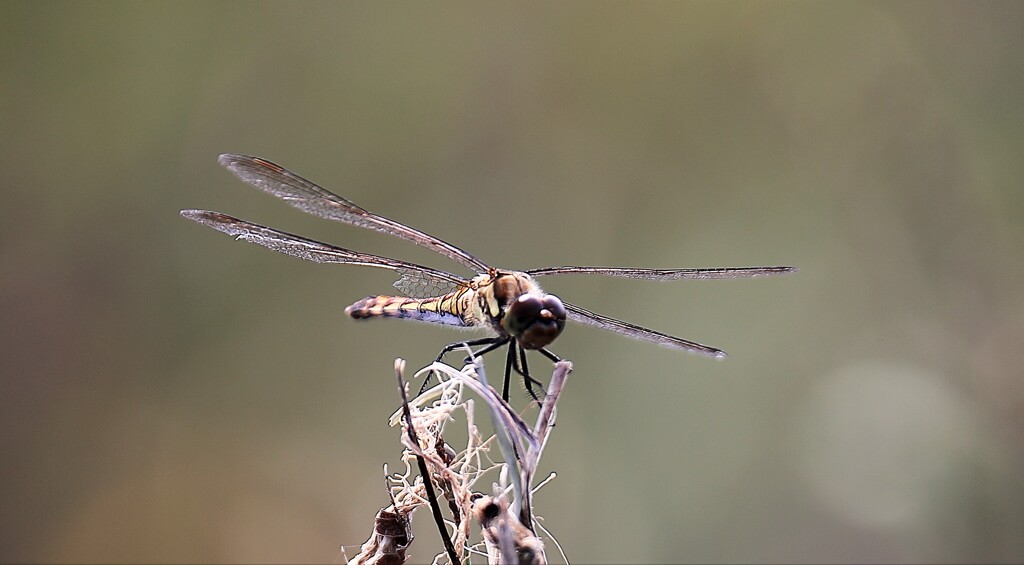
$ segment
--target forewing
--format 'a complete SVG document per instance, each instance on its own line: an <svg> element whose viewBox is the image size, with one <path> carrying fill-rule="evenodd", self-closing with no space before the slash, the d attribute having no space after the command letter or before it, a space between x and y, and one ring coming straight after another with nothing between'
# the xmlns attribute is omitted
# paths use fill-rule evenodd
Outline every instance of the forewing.
<svg viewBox="0 0 1024 565"><path fill-rule="evenodd" d="M251 242L284 254L319 263L330 263L349 264L383 268L398 272L403 279L413 275L424 285L429 284L436 288L445 288L450 289L468 282L463 278L447 272L393 259L354 251L308 239L271 228L249 222L216 212L199 210L182 210L181 215L186 218L232 236L236 239Z"/></svg>
<svg viewBox="0 0 1024 565"><path fill-rule="evenodd" d="M283 200L296 208L317 216L377 231L416 243L443 255L479 273L487 271L488 266L468 253L440 239L413 228L368 211L350 201L327 190L269 161L256 157L242 155L224 154L219 157L219 162L244 181Z"/></svg>
<svg viewBox="0 0 1024 565"><path fill-rule="evenodd" d="M680 349L717 358L723 358L727 356L724 351L695 342L676 337L595 313L578 306L568 303L563 303L567 311L567 318L578 323L589 325L645 341L672 348Z"/></svg>
<svg viewBox="0 0 1024 565"><path fill-rule="evenodd" d="M797 267L777 266L729 268L642 269L630 268L574 266L564 266L529 270L525 271L532 276L542 276L560 274L590 274L646 280L659 280L664 281L686 279L733 279L790 274L798 271Z"/></svg>

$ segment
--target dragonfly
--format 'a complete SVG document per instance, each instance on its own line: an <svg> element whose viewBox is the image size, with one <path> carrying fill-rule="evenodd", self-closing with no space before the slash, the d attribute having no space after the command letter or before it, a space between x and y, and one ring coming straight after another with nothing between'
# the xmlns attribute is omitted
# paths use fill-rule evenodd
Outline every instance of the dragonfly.
<svg viewBox="0 0 1024 565"><path fill-rule="evenodd" d="M552 275L588 274L644 280L668 281L687 279L736 279L787 274L797 271L796 267L778 266L659 269L583 266L565 266L518 271L493 267L458 247L422 231L370 211L264 158L226 153L219 157L219 163L245 182L312 215L376 231L426 247L477 274L469 277L396 259L355 251L291 234L214 211L187 209L180 212L183 217L236 238L291 256L318 263L346 264L389 269L399 276L394 285L400 294L368 296L348 306L344 312L353 319L396 318L462 328L487 329L488 337L458 341L445 346L435 360L439 361L456 348L470 348L473 358L507 346L502 398L507 401L512 370L522 377L528 393L539 401L534 386L542 384L530 375L525 352L533 350L556 363L561 359L547 348L562 332L567 321L591 326L655 344L715 358L726 358L725 351L606 316L569 303L542 290L536 279Z"/></svg>

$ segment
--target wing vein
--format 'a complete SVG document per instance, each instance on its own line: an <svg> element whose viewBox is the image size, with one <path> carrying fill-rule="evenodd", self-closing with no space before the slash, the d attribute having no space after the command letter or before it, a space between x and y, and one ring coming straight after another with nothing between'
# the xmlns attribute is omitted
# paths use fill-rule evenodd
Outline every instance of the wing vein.
<svg viewBox="0 0 1024 565"><path fill-rule="evenodd" d="M250 222L217 212L200 210L181 210L181 216L241 240L253 243L284 254L319 263L349 264L382 268L399 272L404 280L412 276L433 281L438 288L451 288L468 283L465 278L443 271L407 262L371 254L358 252L344 248L319 242Z"/></svg>
<svg viewBox="0 0 1024 565"><path fill-rule="evenodd" d="M705 268L655 269L581 266L563 266L528 270L527 273L533 276L543 276L561 274L593 274L607 276L646 280L716 279L727 279L750 278L765 276L783 275L797 272L798 268L783 266L769 266L726 268Z"/></svg>
<svg viewBox="0 0 1024 565"><path fill-rule="evenodd" d="M284 201L290 205L310 214L383 233L421 245L479 273L488 271L487 265L464 250L419 230L371 212L342 197L267 160L246 155L224 154L219 157L219 163L247 183Z"/></svg>
<svg viewBox="0 0 1024 565"><path fill-rule="evenodd" d="M581 324L589 325L637 339L676 349L680 349L717 358L723 358L727 356L725 352L719 349L659 332L651 329L625 322L593 312L572 304L563 302L567 312L567 318Z"/></svg>

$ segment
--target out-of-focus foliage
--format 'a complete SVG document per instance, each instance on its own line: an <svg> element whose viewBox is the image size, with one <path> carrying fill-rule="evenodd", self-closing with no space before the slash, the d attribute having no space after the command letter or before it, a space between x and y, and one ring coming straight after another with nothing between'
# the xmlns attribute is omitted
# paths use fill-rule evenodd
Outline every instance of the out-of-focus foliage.
<svg viewBox="0 0 1024 565"><path fill-rule="evenodd" d="M794 264L801 273L777 279L656 283L582 277L546 282L549 291L592 309L727 349L732 357L720 363L570 325L553 349L576 364L544 464L560 476L536 495L537 510L576 562L781 561L1021 561L1024 553L1024 157L1024 4L1011 2L791 3L356 3L10 2L0 3L0 427L0 561L340 561L339 545L361 543L377 509L387 504L380 465L398 457L398 435L385 421L396 406L392 358L424 366L456 332L400 322L357 323L342 316L347 303L390 289L387 276L366 269L312 265L237 242L177 217L181 207L214 209L361 250L454 268L429 253L372 233L306 216L244 185L215 164L219 152L267 156L365 206L439 235L502 267L590 264L656 267ZM414 560L428 560L430 548L417 545ZM531 360L538 374L550 373L540 356Z"/></svg>

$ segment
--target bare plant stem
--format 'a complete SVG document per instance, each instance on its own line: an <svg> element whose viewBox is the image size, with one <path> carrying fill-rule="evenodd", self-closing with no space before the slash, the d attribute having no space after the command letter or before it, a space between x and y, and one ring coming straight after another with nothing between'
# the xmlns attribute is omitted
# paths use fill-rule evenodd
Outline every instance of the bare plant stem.
<svg viewBox="0 0 1024 565"><path fill-rule="evenodd" d="M416 457L419 469L433 516L446 551L452 564L459 564L460 560L444 523L444 519L433 486L430 473L425 458L417 452ZM403 409L403 416L407 426L407 430L411 443L416 446L418 451L422 448L417 436L413 423L401 366L405 363L396 363L396 371Z"/></svg>

